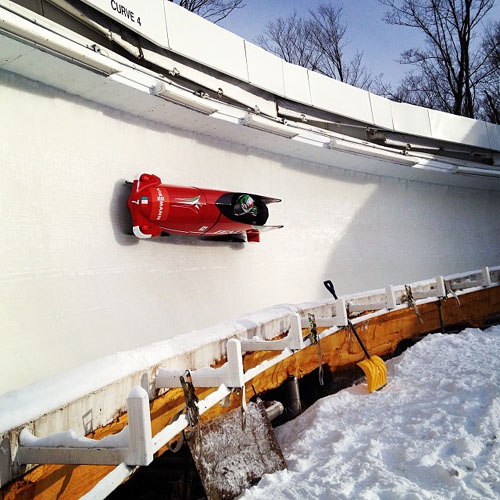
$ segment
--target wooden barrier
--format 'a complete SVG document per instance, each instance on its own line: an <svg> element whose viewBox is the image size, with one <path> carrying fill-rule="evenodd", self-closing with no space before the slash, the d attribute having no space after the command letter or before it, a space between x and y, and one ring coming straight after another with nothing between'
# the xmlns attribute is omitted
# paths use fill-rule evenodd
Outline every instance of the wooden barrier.
<svg viewBox="0 0 500 500"><path fill-rule="evenodd" d="M0 500L49 499L76 499L85 494L115 468L113 466L63 465L40 465L29 472L22 478L12 482L0 491ZM391 355L401 341L439 330L440 325L437 302L428 302L418 305L423 324L419 320L413 308L401 308L357 322L357 329L370 353L382 356ZM452 298L442 301L442 316L447 329L483 326L488 320L500 319L500 285L460 294L460 304ZM254 395L280 386L290 376L302 377L318 367L317 347L312 345L297 352L258 375L246 384L247 400ZM351 337L346 328L321 339L322 360L333 372L351 367L363 358L363 353L357 342ZM150 404L152 435L156 434L172 421L185 405L182 389L171 389L165 394L154 399ZM127 415L123 414L110 424L97 430L87 437L98 439L119 432L127 423ZM280 354L272 351L257 351L245 355L243 361L245 371ZM216 405L203 415L202 421L206 421L241 405L241 393L232 392L229 407ZM197 389L197 395L201 400L216 389ZM163 454L167 448L163 447L157 454ZM216 366L221 366L225 360L221 360Z"/></svg>

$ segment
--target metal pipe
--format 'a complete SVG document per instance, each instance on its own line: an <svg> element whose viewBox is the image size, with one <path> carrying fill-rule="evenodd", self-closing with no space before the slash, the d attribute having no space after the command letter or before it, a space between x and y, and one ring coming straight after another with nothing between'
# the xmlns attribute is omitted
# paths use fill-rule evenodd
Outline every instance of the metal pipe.
<svg viewBox="0 0 500 500"><path fill-rule="evenodd" d="M299 384L299 380L297 376L292 376L285 381L286 407L286 412L289 417L294 418L299 415L302 411L302 406L300 396Z"/></svg>
<svg viewBox="0 0 500 500"><path fill-rule="evenodd" d="M265 409L269 421L272 421L276 418L283 414L284 410L284 407L282 403L278 401L272 401Z"/></svg>

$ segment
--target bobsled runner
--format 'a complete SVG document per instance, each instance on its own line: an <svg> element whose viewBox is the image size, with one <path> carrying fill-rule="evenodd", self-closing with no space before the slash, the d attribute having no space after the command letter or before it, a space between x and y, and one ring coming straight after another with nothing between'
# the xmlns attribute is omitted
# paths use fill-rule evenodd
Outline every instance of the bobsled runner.
<svg viewBox="0 0 500 500"><path fill-rule="evenodd" d="M259 242L261 232L279 228L284 226L264 226L269 214L267 204L280 202L280 199L242 192L231 192L163 184L158 176L144 172L132 183L132 189L127 205L132 216L133 232L136 237L145 239L166 234L175 234L205 236L220 239L235 239L240 241Z"/></svg>

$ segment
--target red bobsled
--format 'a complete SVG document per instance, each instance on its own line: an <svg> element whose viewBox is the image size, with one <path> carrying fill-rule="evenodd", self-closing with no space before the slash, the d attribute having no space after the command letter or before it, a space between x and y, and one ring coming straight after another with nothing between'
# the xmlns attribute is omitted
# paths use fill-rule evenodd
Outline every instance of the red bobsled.
<svg viewBox="0 0 500 500"><path fill-rule="evenodd" d="M278 228L283 226L264 226L269 214L267 204L282 201L278 199L248 193L236 192L229 192L193 187L185 187L162 184L160 178L152 174L142 173L133 183L132 191L127 203L133 222L133 231L136 237L145 239L166 234L175 234L207 236L225 239L239 239L257 243L261 232Z"/></svg>

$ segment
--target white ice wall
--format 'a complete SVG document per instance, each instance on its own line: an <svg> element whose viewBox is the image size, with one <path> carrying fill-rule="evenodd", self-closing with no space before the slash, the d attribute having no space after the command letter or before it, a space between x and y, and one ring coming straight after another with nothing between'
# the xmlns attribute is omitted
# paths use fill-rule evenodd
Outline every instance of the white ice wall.
<svg viewBox="0 0 500 500"><path fill-rule="evenodd" d="M341 294L496 264L500 261L500 196L495 192L447 187L347 171L267 153L227 141L142 120L7 73L0 73L0 235L0 394L49 375L99 357L233 318L280 302L296 303L328 296L321 282L328 278L334 280ZM155 172L167 183L254 192L283 198L283 203L271 206L269 223L284 224L286 228L263 235L260 244L219 243L179 237L140 241L123 233L127 226L126 191L122 182L143 170Z"/></svg>

